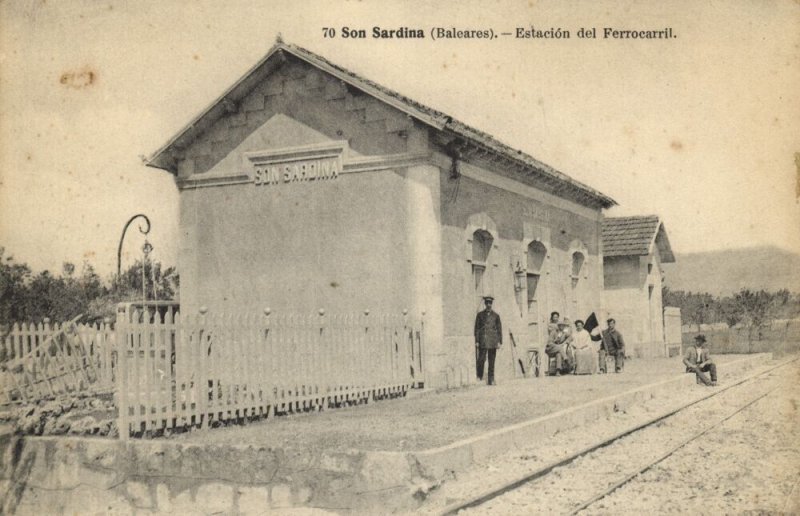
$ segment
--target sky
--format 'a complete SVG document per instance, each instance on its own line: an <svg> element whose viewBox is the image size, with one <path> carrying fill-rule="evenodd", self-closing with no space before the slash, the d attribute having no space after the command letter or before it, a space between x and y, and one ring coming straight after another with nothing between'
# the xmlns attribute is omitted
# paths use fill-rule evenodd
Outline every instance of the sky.
<svg viewBox="0 0 800 516"><path fill-rule="evenodd" d="M60 270L62 262L91 262L103 276L115 271L117 248L124 223L137 212L149 215L154 258L168 265L178 264L178 191L170 173L143 166L143 158L157 150L264 56L279 35L359 74L480 129L614 198L621 205L605 212L609 216L657 214L662 217L675 253L770 245L800 253L800 166L794 161L800 147L800 5L793 1L474 1L274 1L3 1L0 5L0 247L35 270ZM570 30L570 39L431 39L430 28L491 29L498 33L532 28ZM342 39L342 28L373 28L422 28L425 39ZM603 28L661 30L669 26L677 37L666 40L603 39ZM133 226L125 238L123 268L141 256L143 237ZM577 30L597 27L597 39L578 39ZM336 38L324 37L324 27L337 29Z"/></svg>

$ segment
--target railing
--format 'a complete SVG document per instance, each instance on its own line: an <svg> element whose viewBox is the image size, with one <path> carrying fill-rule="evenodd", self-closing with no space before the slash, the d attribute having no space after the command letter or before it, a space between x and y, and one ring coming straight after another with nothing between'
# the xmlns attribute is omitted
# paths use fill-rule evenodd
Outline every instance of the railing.
<svg viewBox="0 0 800 516"><path fill-rule="evenodd" d="M152 436L194 427L208 428L227 422L266 417L281 413L319 410L376 399L404 395L408 389L422 383L422 324L407 316L371 315L326 315L321 312L310 316L269 314L254 316L203 316L184 317L170 312L144 317L138 312L117 324L117 341L122 345L119 352L118 394L120 435L124 440L131 436Z"/></svg>
<svg viewBox="0 0 800 516"><path fill-rule="evenodd" d="M76 324L72 321L65 323L15 324L0 344L0 354L3 360L0 375L0 402L22 401L33 402L69 393L106 391L112 389L114 384L114 332L109 324L88 325Z"/></svg>

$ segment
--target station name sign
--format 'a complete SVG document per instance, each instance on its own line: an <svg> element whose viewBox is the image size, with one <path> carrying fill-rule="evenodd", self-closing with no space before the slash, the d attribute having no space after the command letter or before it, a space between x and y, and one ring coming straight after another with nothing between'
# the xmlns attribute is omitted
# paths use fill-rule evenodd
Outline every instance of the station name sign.
<svg viewBox="0 0 800 516"><path fill-rule="evenodd" d="M340 172L340 163L338 158L297 161L286 163L255 165L254 170L254 182L255 186L266 185L272 185L282 183L299 182L321 180L328 180L337 178Z"/></svg>
<svg viewBox="0 0 800 516"><path fill-rule="evenodd" d="M276 185L290 183L325 181L335 180L342 172L343 165L342 156L347 148L347 141L334 141L298 147L245 153L245 165L250 169L249 174L255 186Z"/></svg>

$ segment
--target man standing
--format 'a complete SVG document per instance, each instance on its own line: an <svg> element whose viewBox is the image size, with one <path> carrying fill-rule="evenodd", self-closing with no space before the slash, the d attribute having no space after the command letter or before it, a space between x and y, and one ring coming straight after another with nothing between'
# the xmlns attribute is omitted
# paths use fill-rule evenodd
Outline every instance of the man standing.
<svg viewBox="0 0 800 516"><path fill-rule="evenodd" d="M600 338L601 342L599 354L599 360L600 370L603 374L607 372L606 360L607 356L613 356L615 360L615 373L621 373L624 365L625 347L623 336L615 327L615 321L612 317L607 320L607 329L602 331Z"/></svg>
<svg viewBox="0 0 800 516"><path fill-rule="evenodd" d="M477 376L479 380L483 379L484 364L488 354L488 385L495 385L494 374L494 368L496 353L498 349L502 346L502 327L500 317L497 313L492 310L493 297L489 296L484 296L485 310L478 312L475 320L474 333L476 347L479 351L477 362Z"/></svg>
<svg viewBox="0 0 800 516"><path fill-rule="evenodd" d="M708 351L705 347L706 339L705 335L700 334L695 337L695 346L687 349L683 362L686 367L686 372L693 372L696 374L697 382L707 386L717 386L717 375L716 366L710 357ZM710 380L705 376L706 371L710 373Z"/></svg>

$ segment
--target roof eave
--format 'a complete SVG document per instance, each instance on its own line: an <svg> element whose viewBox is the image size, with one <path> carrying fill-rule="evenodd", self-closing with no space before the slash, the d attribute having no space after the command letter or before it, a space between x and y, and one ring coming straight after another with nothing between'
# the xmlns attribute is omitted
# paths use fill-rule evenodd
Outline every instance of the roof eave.
<svg viewBox="0 0 800 516"><path fill-rule="evenodd" d="M323 58L303 49L291 45L281 44L282 48L296 57L311 64L321 70L334 76L338 79L372 96L418 120L442 131L451 118L442 113L430 114L416 108L401 100L387 94L379 88L369 84L367 80L353 75L329 62Z"/></svg>
<svg viewBox="0 0 800 516"><path fill-rule="evenodd" d="M675 263L675 258L663 223L659 216L658 225L651 240L649 247L650 252L653 253L658 252L660 263ZM659 245L659 240L661 241L661 245Z"/></svg>
<svg viewBox="0 0 800 516"><path fill-rule="evenodd" d="M186 136L195 131L202 121L208 117L217 106L224 104L225 100L244 83L262 67L280 50L285 46L282 43L278 42L269 50L265 56L252 67L239 79L222 94L213 101L202 111L177 133L165 144L146 159L146 165L155 168L166 170L177 175L177 169L176 165L172 163L175 159L173 155L176 144Z"/></svg>
<svg viewBox="0 0 800 516"><path fill-rule="evenodd" d="M583 197L591 200L594 208L608 209L618 204L614 199L560 172L547 165L540 162L531 156L521 151L511 152L495 146L506 147L506 145L489 137L490 141L486 142L464 130L459 130L461 126L470 127L460 122L450 119L445 129L451 135L489 154L496 156L525 170L529 173L535 174L548 180L564 186L576 194L570 197L577 199Z"/></svg>
<svg viewBox="0 0 800 516"><path fill-rule="evenodd" d="M235 104L245 96L259 79L259 72L269 71L267 65L272 58L286 52L393 107L427 125L440 131L447 130L476 145L519 165L528 170L546 176L576 192L574 197L585 197L593 202L594 207L607 209L619 204L614 199L559 172L549 171L550 167L539 162L535 158L519 151L512 153L512 149L488 136L488 142L483 142L464 128L479 132L469 126L431 108L419 109L401 99L388 94L368 81L353 74L304 49L290 45L278 40L264 57L165 144L144 161L146 166L164 170L177 175L177 162L183 152L198 135L208 128L228 105Z"/></svg>
<svg viewBox="0 0 800 516"><path fill-rule="evenodd" d="M220 105L224 105L226 100L236 102L231 96L240 92L244 85L249 81L275 56L287 52L350 85L378 98L382 101L438 129L443 129L446 123L445 116L439 117L431 116L383 93L378 89L354 77L316 56L291 45L279 41L269 50L267 54L252 67L239 79L220 96L183 128L164 145L146 159L145 164L154 168L158 168L176 174L178 168L173 163L175 159L173 155L176 144L189 135L195 137L192 133L204 130L203 123ZM249 90L249 84L245 89Z"/></svg>

